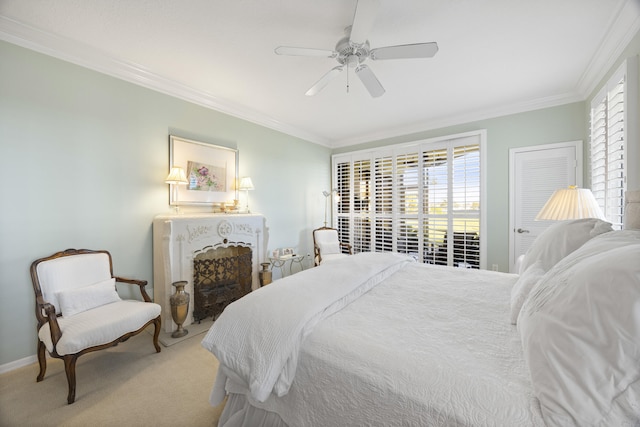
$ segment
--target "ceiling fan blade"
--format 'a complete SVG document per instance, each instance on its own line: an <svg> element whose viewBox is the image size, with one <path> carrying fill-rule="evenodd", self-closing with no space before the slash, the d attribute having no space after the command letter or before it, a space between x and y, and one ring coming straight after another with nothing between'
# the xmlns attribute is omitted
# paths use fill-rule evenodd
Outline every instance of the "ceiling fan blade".
<svg viewBox="0 0 640 427"><path fill-rule="evenodd" d="M370 58L373 60L400 59L419 58L432 58L438 51L438 46L436 42L431 42L429 43L421 43L384 47L372 49L370 53Z"/></svg>
<svg viewBox="0 0 640 427"><path fill-rule="evenodd" d="M293 47L285 46L279 46L274 50L276 54L281 55L303 56L326 57L333 58L337 56L337 52L330 50L310 48Z"/></svg>
<svg viewBox="0 0 640 427"><path fill-rule="evenodd" d="M357 3L350 35L350 42L353 44L360 45L366 42L375 21L380 4L380 0L358 0Z"/></svg>
<svg viewBox="0 0 640 427"><path fill-rule="evenodd" d="M314 96L324 88L329 82L343 71L343 66L336 66L320 78L305 94L307 96Z"/></svg>
<svg viewBox="0 0 640 427"><path fill-rule="evenodd" d="M361 65L356 68L355 72L358 76L372 97L377 97L382 96L385 92L385 90L371 69L366 65Z"/></svg>

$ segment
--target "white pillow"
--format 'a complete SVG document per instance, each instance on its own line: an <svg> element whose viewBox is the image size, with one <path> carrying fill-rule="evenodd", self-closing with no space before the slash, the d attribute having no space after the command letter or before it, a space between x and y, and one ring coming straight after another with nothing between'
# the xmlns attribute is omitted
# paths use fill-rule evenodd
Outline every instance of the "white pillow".
<svg viewBox="0 0 640 427"><path fill-rule="evenodd" d="M518 324L521 333L525 359L530 372L535 395L539 400L546 425L583 426L637 425L640 406L640 241L595 252L595 248L608 246L602 243L611 243L616 240L610 236L580 251L547 273L531 293L520 313Z"/></svg>
<svg viewBox="0 0 640 427"><path fill-rule="evenodd" d="M522 274L521 274L511 291L511 301L510 320L511 324L516 325L518 316L523 305L531 290L545 274L540 261L537 261Z"/></svg>
<svg viewBox="0 0 640 427"><path fill-rule="evenodd" d="M89 286L63 290L56 292L61 312L64 317L68 317L103 305L121 300L116 290L115 283L115 277Z"/></svg>
<svg viewBox="0 0 640 427"><path fill-rule="evenodd" d="M593 218L588 218L584 219L572 220L558 222L550 226L536 238L526 253L521 266L521 271L523 272L537 261L540 261L543 269L547 271L553 267L556 263L581 246L590 239L598 235L612 230L611 224L602 220Z"/></svg>
<svg viewBox="0 0 640 427"><path fill-rule="evenodd" d="M324 256L333 254L337 254L341 253L339 243L335 242L336 243L317 243L320 250L321 257L322 256Z"/></svg>
<svg viewBox="0 0 640 427"><path fill-rule="evenodd" d="M557 278L567 274L566 272L577 264L582 262L591 257L596 257L610 250L619 248L625 246L640 244L640 230L621 230L601 234L588 241L582 246L561 260L546 273L544 277L537 282L531 290L522 307L516 323L520 326L521 318L527 316L535 311L535 307L543 305L559 288L567 284L564 281Z"/></svg>

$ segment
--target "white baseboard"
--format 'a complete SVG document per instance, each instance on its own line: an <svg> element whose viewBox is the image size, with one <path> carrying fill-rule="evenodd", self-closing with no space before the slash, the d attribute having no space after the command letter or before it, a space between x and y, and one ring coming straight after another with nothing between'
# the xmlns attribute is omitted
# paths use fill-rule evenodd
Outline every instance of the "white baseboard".
<svg viewBox="0 0 640 427"><path fill-rule="evenodd" d="M0 375L28 365L32 364L37 362L37 355L33 355L1 365L0 366Z"/></svg>

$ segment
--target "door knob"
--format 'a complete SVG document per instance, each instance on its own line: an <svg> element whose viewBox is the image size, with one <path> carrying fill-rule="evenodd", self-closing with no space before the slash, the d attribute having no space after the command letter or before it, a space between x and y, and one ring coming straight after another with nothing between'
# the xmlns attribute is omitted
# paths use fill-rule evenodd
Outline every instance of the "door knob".
<svg viewBox="0 0 640 427"><path fill-rule="evenodd" d="M519 233L529 233L530 231L525 229L519 228L516 231Z"/></svg>

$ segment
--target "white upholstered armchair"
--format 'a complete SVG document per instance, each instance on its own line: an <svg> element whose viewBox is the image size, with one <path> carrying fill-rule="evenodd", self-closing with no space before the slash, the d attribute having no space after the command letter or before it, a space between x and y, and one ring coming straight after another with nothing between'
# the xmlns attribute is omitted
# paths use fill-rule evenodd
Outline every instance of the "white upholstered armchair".
<svg viewBox="0 0 640 427"><path fill-rule="evenodd" d="M314 264L317 266L324 262L353 254L351 245L339 241L338 231L336 229L328 227L323 227L313 230L314 250Z"/></svg>
<svg viewBox="0 0 640 427"><path fill-rule="evenodd" d="M32 262L30 271L35 294L35 312L37 320L38 336L37 352L40 369L37 381L43 381L46 370L46 349L53 357L63 359L68 383L67 403L72 404L75 399L76 382L75 367L77 358L86 353L112 347L139 333L152 323L156 326L153 341L156 352L160 352L158 338L161 327L160 306L152 302L145 289L147 282L143 280L127 279L113 276L112 258L109 252L80 249L69 249ZM135 285L139 288L141 300L122 300L117 294L115 281Z"/></svg>

